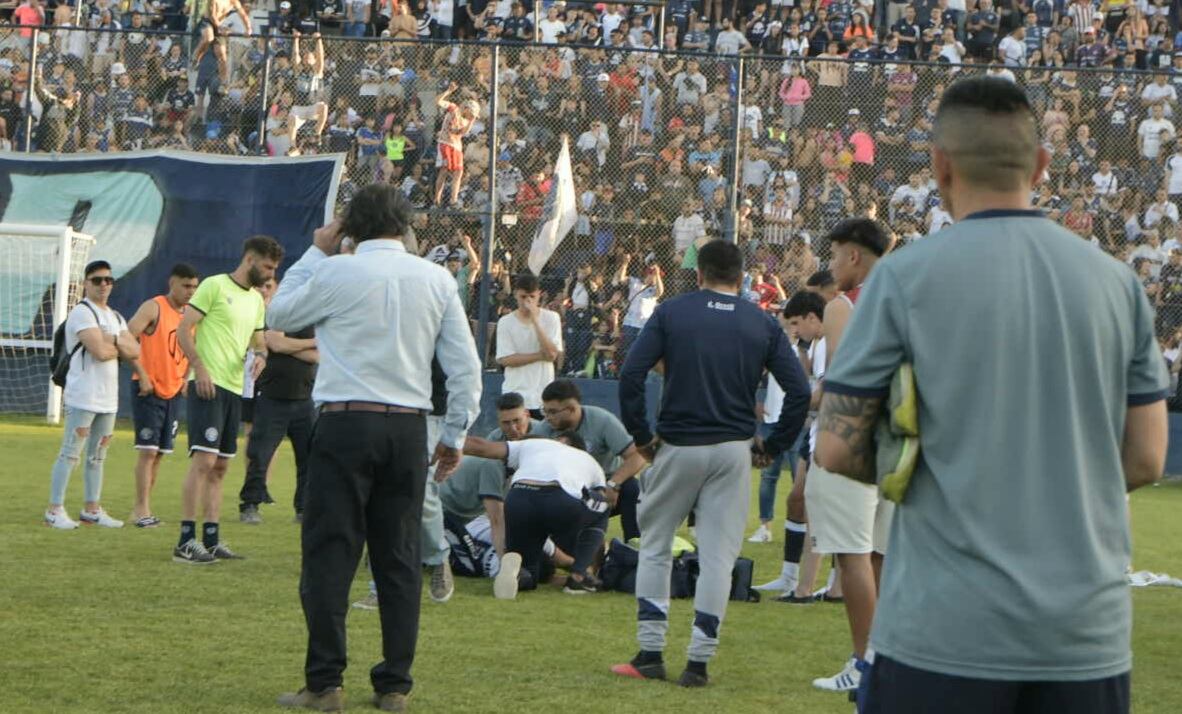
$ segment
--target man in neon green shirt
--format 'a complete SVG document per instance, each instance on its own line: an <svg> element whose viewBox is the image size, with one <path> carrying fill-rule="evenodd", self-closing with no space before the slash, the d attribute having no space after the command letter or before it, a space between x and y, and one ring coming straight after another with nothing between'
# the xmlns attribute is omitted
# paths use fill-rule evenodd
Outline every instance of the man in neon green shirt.
<svg viewBox="0 0 1182 714"><path fill-rule="evenodd" d="M253 236L245 241L240 265L231 273L214 276L204 281L192 298L177 333L178 342L192 368L187 414L190 467L183 486L181 535L173 556L175 562L210 565L220 559L240 559L218 538L222 484L230 459L236 454L244 376L244 359L248 349L254 349L253 377L257 377L267 363L263 334L265 314L263 296L255 289L272 279L283 256L282 246L271 236ZM205 519L201 542L196 539L196 513L199 500L203 506Z"/></svg>

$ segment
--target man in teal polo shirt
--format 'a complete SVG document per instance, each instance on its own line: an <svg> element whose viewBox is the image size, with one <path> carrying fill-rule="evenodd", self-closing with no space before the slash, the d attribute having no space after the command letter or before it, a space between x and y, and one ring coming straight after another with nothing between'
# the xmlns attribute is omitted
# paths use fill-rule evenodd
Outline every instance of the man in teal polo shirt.
<svg viewBox="0 0 1182 714"><path fill-rule="evenodd" d="M1030 208L1030 196L1050 159L1039 141L1037 121L1022 90L1003 80L973 77L946 90L935 121L932 162L941 195L957 223L881 261L867 283L826 377L816 460L830 470L873 483L875 463L872 432L893 375L902 362L913 363L919 401L922 458L894 519L871 640L872 666L862 680L860 712L1071 712L1075 714L1128 712L1132 600L1123 575L1131 555L1124 493L1160 478L1166 453L1166 370L1155 340L1152 307L1132 271Z"/></svg>

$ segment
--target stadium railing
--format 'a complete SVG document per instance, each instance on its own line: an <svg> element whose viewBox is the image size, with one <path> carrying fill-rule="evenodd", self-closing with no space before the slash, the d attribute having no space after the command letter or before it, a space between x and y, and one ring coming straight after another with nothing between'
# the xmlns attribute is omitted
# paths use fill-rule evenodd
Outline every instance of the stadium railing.
<svg viewBox="0 0 1182 714"><path fill-rule="evenodd" d="M1054 218L1113 256L1136 266L1158 306L1161 339L1176 343L1182 319L1182 257L1169 257L1178 243L1177 200L1182 199L1182 152L1172 137L1182 112L1169 74L1130 70L903 62L855 62L839 57L734 56L669 50L509 42L497 43L279 34L224 37L228 66L224 80L212 50L194 67L195 35L144 29L7 28L0 28L0 91L1 140L16 151L97 152L159 147L245 155L334 152L347 155L340 202L373 180L397 183L421 212L415 229L421 248L445 255L468 235L483 259L467 296L475 330L492 342L490 325L513 306L507 278L525 271L531 242L542 218L563 136L569 141L578 220L541 273L547 304L565 314L568 371L611 377L618 331L630 308L628 281L660 269L666 297L693 288L694 245L705 237L737 238L750 260L750 291L770 307L795 290L830 257L823 235L841 217L866 214L887 223L903 244L922 238L946 219L927 168L933 115L940 92L954 78L989 71L1024 85L1035 109L1052 163L1035 201ZM435 203L436 98L453 83L455 100L476 99L483 108L479 124L465 140L465 182L457 205ZM1163 121L1148 121L1155 111L1145 97L1162 106ZM323 78L309 74L323 52ZM576 281L591 289L585 308Z"/></svg>

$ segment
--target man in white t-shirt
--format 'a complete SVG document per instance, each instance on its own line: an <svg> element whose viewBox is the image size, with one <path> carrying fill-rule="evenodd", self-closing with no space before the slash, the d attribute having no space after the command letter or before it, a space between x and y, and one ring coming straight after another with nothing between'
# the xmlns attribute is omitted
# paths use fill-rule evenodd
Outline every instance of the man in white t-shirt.
<svg viewBox="0 0 1182 714"><path fill-rule="evenodd" d="M1182 199L1182 143L1176 143L1175 148L1175 153L1167 159L1165 165L1167 172L1166 184L1169 197L1174 200L1178 200Z"/></svg>
<svg viewBox="0 0 1182 714"><path fill-rule="evenodd" d="M621 330L619 349L617 357L618 363L622 364L632 344L652 314L664 292L663 274L659 266L654 264L644 267L642 278L630 277L628 274L632 259L631 254L625 254L614 280L616 285L627 284L628 294Z"/></svg>
<svg viewBox="0 0 1182 714"><path fill-rule="evenodd" d="M542 391L555 378L555 363L561 360L563 353L561 319L557 313L540 307L539 303L541 295L540 284L535 276L526 274L518 277L514 285L514 296L518 309L499 319L496 332L496 361L505 369L502 393L516 392L522 395L527 409L535 419L541 419Z"/></svg>
<svg viewBox="0 0 1182 714"><path fill-rule="evenodd" d="M118 359L133 360L139 357L139 345L128 330L125 320L107 305L114 283L111 265L99 259L87 265L84 271L84 299L70 311L65 324L62 358L70 361L64 389L65 425L62 446L52 470L50 503L44 515L45 523L55 529L75 529L79 524L67 515L64 507L65 495L71 473L78 464L84 444L86 449L85 475L85 506L79 515L82 522L112 528L121 528L124 522L111 518L100 505L104 460L113 432L118 403Z"/></svg>
<svg viewBox="0 0 1182 714"><path fill-rule="evenodd" d="M705 224L701 215L694 210L695 206L693 201L688 199L682 203L682 212L674 219L672 227L672 234L675 252L680 255L684 254L695 241L706 236Z"/></svg>
<svg viewBox="0 0 1182 714"><path fill-rule="evenodd" d="M1117 195L1121 187L1117 175L1112 171L1111 162L1106 160L1100 160L1098 170L1092 175L1092 182L1096 189L1096 193L1100 196L1113 196Z"/></svg>
<svg viewBox="0 0 1182 714"><path fill-rule="evenodd" d="M596 592L600 584L591 570L595 558L601 551L610 508L604 494L606 481L602 467L586 450L584 440L573 430L557 433L552 439L527 437L519 441L499 442L468 436L464 448L465 455L505 461L507 468L515 470L504 502L506 529L506 547L494 585L494 595L500 599L513 599L519 590L533 590L543 580L544 546L548 538L561 550L573 554L574 561L564 587L565 593L578 595Z"/></svg>
<svg viewBox="0 0 1182 714"><path fill-rule="evenodd" d="M566 27L564 22L558 18L558 7L551 6L547 11L547 16L539 24L540 39L543 44L556 44L558 35L566 32Z"/></svg>
<svg viewBox="0 0 1182 714"><path fill-rule="evenodd" d="M1144 216L1143 225L1146 229L1157 225L1163 218L1167 218L1176 224L1179 220L1179 210L1177 206L1169 200L1165 189L1158 189L1155 194L1155 201L1147 207Z"/></svg>
<svg viewBox="0 0 1182 714"><path fill-rule="evenodd" d="M1143 105L1151 107L1160 105L1163 109L1163 117L1168 119L1173 117L1172 105L1178 101L1178 97L1175 87L1167 82L1168 76L1162 72L1154 76L1154 81L1145 85L1140 96Z"/></svg>
<svg viewBox="0 0 1182 714"><path fill-rule="evenodd" d="M1164 105L1156 104L1151 107L1151 118L1142 121L1138 128L1138 139L1140 151L1142 156L1149 159L1157 159L1164 139L1174 138L1175 128L1172 123L1164 118Z"/></svg>
<svg viewBox="0 0 1182 714"><path fill-rule="evenodd" d="M1019 26L1001 40L998 46L998 53L1006 67L1023 67L1026 63L1025 27Z"/></svg>

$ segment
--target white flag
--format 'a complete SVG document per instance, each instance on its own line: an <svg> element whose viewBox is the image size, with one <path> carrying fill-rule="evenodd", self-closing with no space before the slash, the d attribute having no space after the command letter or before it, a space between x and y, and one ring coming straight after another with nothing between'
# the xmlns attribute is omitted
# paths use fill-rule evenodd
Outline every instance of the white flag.
<svg viewBox="0 0 1182 714"><path fill-rule="evenodd" d="M536 275L540 275L543 268L561 242L573 228L577 221L576 197L572 171L568 139L564 136L539 226L531 247L528 260L528 268Z"/></svg>

